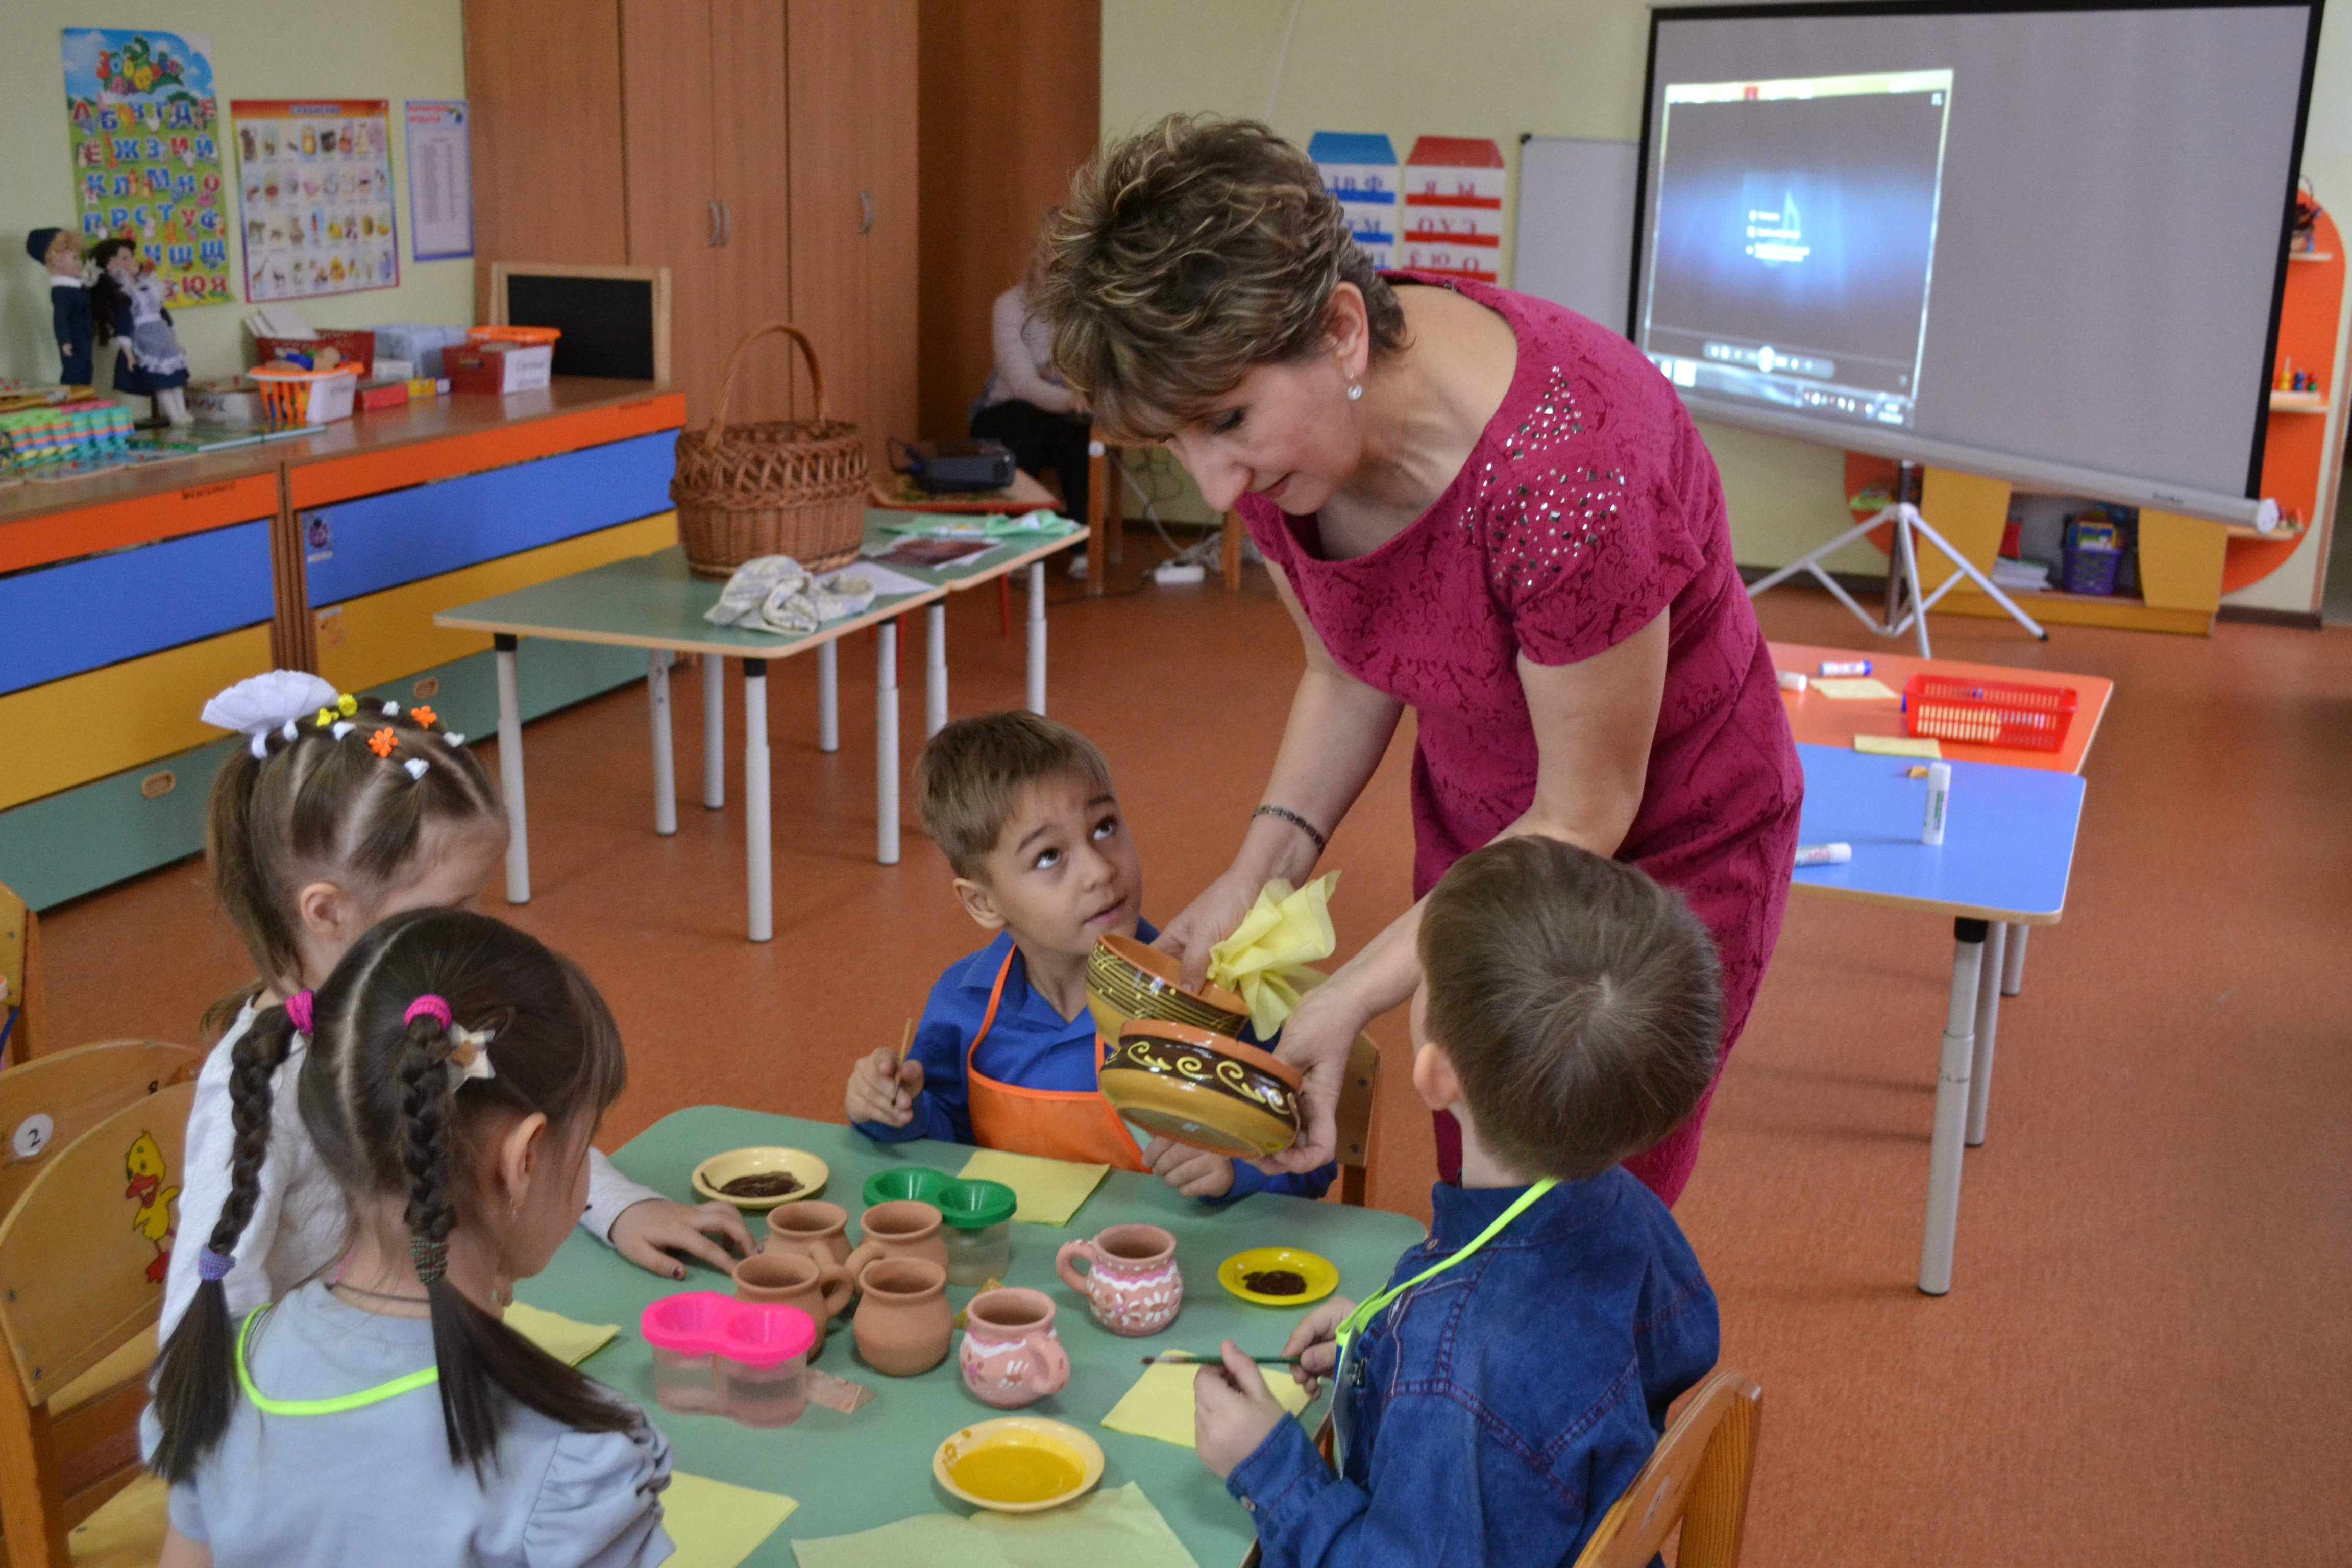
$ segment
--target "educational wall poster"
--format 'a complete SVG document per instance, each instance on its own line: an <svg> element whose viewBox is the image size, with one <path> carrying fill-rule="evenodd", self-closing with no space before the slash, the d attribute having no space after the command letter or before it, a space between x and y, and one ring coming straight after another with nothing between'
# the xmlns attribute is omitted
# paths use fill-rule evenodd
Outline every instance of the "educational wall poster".
<svg viewBox="0 0 2352 1568"><path fill-rule="evenodd" d="M1404 168L1403 268L1449 274L1491 283L1497 282L1507 172L1501 149L1491 139L1422 136L1416 140Z"/></svg>
<svg viewBox="0 0 2352 1568"><path fill-rule="evenodd" d="M247 300L261 301L342 294L397 286L398 268L387 100L233 100L229 108L238 155L237 183Z"/></svg>
<svg viewBox="0 0 2352 1568"><path fill-rule="evenodd" d="M1307 150L1330 193L1339 198L1352 237L1378 268L1394 267L1397 238L1399 165L1392 143L1384 133L1314 132Z"/></svg>
<svg viewBox="0 0 2352 1568"><path fill-rule="evenodd" d="M167 305L180 307L232 300L216 98L207 36L145 28L63 28L62 57L79 225L86 247L111 236L135 238L154 269Z"/></svg>
<svg viewBox="0 0 2352 1568"><path fill-rule="evenodd" d="M416 261L468 258L474 253L471 216L469 138L465 100L407 100L405 107L408 183L412 212L412 252Z"/></svg>

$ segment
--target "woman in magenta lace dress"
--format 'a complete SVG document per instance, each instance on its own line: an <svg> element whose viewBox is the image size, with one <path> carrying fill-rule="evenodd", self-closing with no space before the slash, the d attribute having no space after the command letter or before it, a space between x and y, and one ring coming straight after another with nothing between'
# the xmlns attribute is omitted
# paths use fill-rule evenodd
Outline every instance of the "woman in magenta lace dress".
<svg viewBox="0 0 2352 1568"><path fill-rule="evenodd" d="M1242 511L1302 637L1307 659L1268 786L1231 868L1162 931L1192 977L1270 878L1304 880L1412 707L1419 725L1412 780L1416 900L1464 854L1500 836L1538 832L1633 862L1682 894L1714 932L1722 963L1726 1053L1742 1027L1780 928L1802 782L1771 665L1733 560L1715 465L1670 386L1626 341L1559 306L1489 286L1373 271L1304 154L1255 124L1171 119L1112 149L1085 173L1052 225L1036 300L1055 326L1055 362L1113 429L1166 441L1213 508ZM1410 998L1419 981L1416 904L1307 998L1285 1032L1281 1053L1307 1073L1309 1127L1276 1164L1307 1169L1332 1155L1338 1077L1362 1026ZM1630 1164L1670 1203L1691 1174L1705 1114ZM1440 1116L1440 1166L1453 1180L1460 1143Z"/></svg>

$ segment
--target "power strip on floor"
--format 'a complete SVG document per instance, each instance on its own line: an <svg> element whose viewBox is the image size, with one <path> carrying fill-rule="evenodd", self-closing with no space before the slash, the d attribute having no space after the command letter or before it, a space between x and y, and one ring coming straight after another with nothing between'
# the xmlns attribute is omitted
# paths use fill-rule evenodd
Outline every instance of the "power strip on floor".
<svg viewBox="0 0 2352 1568"><path fill-rule="evenodd" d="M1171 561L1155 567L1151 574L1154 582L1161 585L1197 584L1204 581L1205 569L1198 563L1181 563Z"/></svg>

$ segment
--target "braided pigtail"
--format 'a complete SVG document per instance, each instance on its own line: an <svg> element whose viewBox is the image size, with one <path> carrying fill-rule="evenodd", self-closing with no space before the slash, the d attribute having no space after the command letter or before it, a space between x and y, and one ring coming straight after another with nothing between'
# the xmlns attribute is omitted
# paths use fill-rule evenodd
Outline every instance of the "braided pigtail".
<svg viewBox="0 0 2352 1568"><path fill-rule="evenodd" d="M233 1412L236 1397L234 1334L223 1280L234 1266L234 1255L256 1205L271 1130L275 1075L289 1055L298 1025L286 1005L264 1010L233 1048L229 1089L234 1133L230 1190L199 1258L200 1284L159 1356L153 1403L162 1432L152 1467L173 1482L186 1479L224 1433Z"/></svg>

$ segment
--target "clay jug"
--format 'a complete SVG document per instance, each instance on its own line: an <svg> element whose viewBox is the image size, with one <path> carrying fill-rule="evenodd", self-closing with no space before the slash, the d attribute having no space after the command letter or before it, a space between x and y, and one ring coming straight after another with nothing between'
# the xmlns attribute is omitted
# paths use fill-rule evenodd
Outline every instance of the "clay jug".
<svg viewBox="0 0 2352 1568"><path fill-rule="evenodd" d="M767 1214L768 1238L764 1248L769 1251L799 1250L837 1266L845 1266L851 1249L845 1232L848 1216L845 1209L836 1205L817 1200L780 1205Z"/></svg>
<svg viewBox="0 0 2352 1568"><path fill-rule="evenodd" d="M967 1385L983 1403L1002 1410L1021 1407L1061 1390L1068 1381L1071 1365L1054 1328L1055 1304L1041 1291L1018 1288L1002 1288L975 1294L966 1310L968 1326L959 1352L960 1365Z"/></svg>
<svg viewBox="0 0 2352 1568"><path fill-rule="evenodd" d="M948 1247L941 1234L942 1217L940 1210L930 1204L914 1200L896 1200L866 1208L860 1222L863 1237L860 1246L850 1253L845 1264L853 1278L860 1278L866 1265L881 1259L912 1258L935 1263L944 1271L949 1262Z"/></svg>
<svg viewBox="0 0 2352 1568"><path fill-rule="evenodd" d="M845 1308L856 1286L845 1268L793 1251L758 1253L739 1262L733 1270L736 1299L748 1302L791 1305L805 1312L824 1334L832 1317Z"/></svg>
<svg viewBox="0 0 2352 1568"><path fill-rule="evenodd" d="M866 1265L857 1278L861 1299L853 1321L858 1353L873 1369L891 1376L915 1376L937 1365L947 1355L953 1330L953 1312L944 1296L945 1270L940 1265L918 1258L884 1258Z"/></svg>
<svg viewBox="0 0 2352 1568"><path fill-rule="evenodd" d="M1087 1298L1097 1321L1118 1334L1132 1337L1154 1334L1176 1318L1182 1300L1182 1279L1175 1257L1175 1237L1163 1228L1139 1223L1109 1226L1095 1238L1067 1242L1057 1251L1055 1268L1064 1282ZM1090 1268L1083 1274L1073 1264L1076 1258L1086 1258Z"/></svg>

